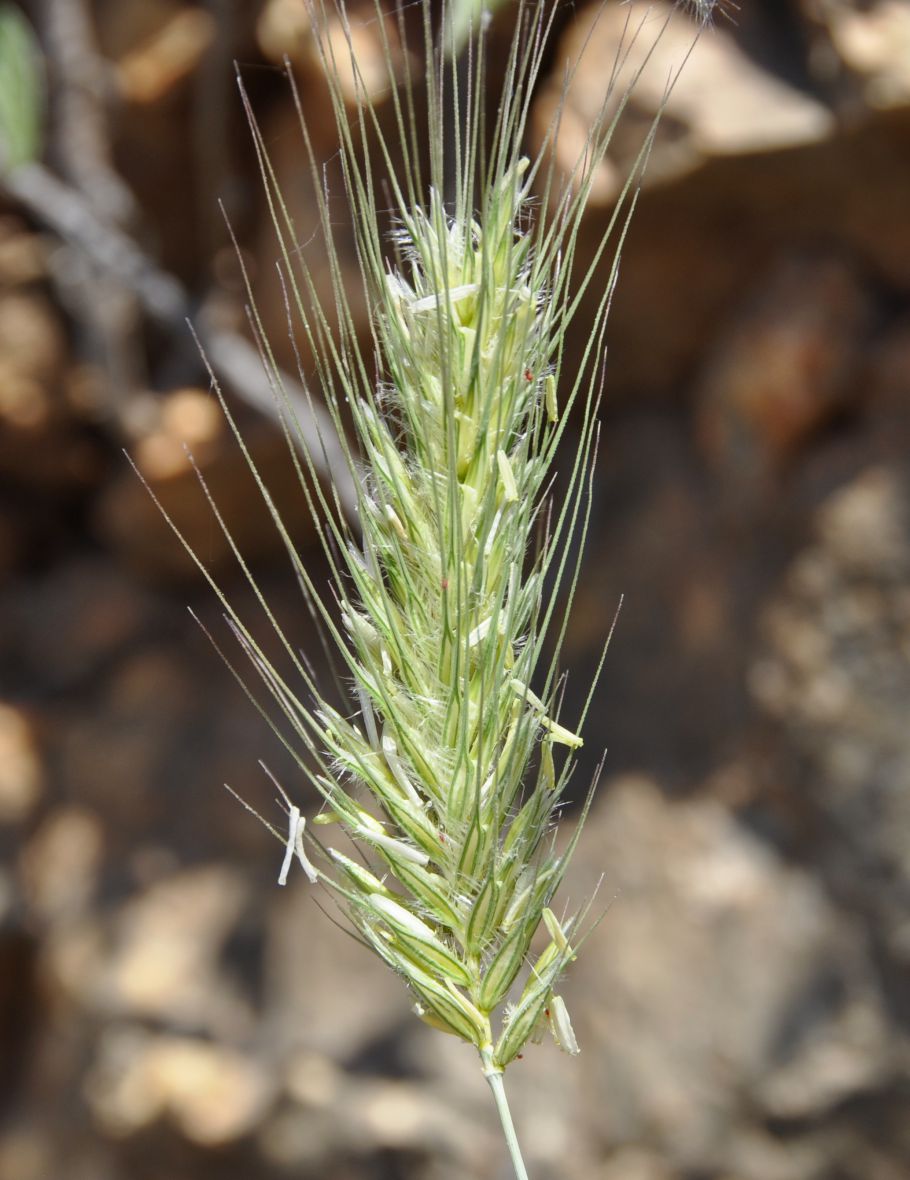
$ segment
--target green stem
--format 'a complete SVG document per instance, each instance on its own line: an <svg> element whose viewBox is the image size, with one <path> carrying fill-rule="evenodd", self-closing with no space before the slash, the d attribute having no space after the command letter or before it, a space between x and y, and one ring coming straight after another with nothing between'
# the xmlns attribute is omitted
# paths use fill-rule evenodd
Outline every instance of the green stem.
<svg viewBox="0 0 910 1180"><path fill-rule="evenodd" d="M481 1050L484 1074L491 1088L516 1176L517 1180L529 1180L527 1171L525 1167L505 1092L502 1071L492 1064L491 1053Z"/></svg>

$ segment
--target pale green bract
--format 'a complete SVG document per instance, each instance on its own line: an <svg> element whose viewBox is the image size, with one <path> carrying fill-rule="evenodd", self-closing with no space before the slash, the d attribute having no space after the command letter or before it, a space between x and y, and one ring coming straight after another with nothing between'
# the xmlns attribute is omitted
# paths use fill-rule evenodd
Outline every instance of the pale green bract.
<svg viewBox="0 0 910 1180"><path fill-rule="evenodd" d="M275 619L251 572L237 554L294 671L286 673L259 646L216 585L234 630L278 708L272 723L325 805L307 827L292 804L282 883L293 858L338 900L356 935L402 977L423 1020L476 1046L494 1092L517 1173L525 1176L502 1090L501 1073L548 1025L561 1049L579 1051L565 1003L554 991L578 948L584 911L559 919L552 907L588 807L559 849L553 832L585 715L560 718L559 654L587 527L604 323L639 173L651 144L652 125L603 236L578 257L577 242L585 200L627 99L607 82L601 111L572 175L556 179L551 148L555 122L535 159L523 155L532 91L540 73L555 5L520 3L501 95L488 102L485 37L469 36L470 52L459 64L449 61L428 0L423 1L420 55L394 50L389 33L405 43L413 10L374 14L392 84L380 112L359 71L347 11L317 3L311 15L339 131L346 198L371 322L371 339L362 342L343 280L329 200L298 103L330 266L333 299L323 305L254 119L251 126L277 234L288 303L316 364L314 380L343 440L357 497L357 521L349 522L306 447L295 461L334 579L329 594L316 585L268 495L268 473L252 469L309 603L341 662L343 698L319 685ZM584 354L563 365L565 331L595 277L600 291ZM302 438L265 338L263 350L292 444ZM556 454L562 455L558 496L552 495ZM574 443L560 449L571 414Z"/></svg>

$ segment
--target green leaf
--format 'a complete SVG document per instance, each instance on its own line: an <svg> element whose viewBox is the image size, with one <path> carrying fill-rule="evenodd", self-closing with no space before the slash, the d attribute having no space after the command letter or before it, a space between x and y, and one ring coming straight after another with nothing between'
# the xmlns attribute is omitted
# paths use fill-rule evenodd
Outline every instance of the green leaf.
<svg viewBox="0 0 910 1180"><path fill-rule="evenodd" d="M0 170L9 171L40 156L44 107L44 84L40 48L31 26L18 8L11 4L3 4L0 8Z"/></svg>

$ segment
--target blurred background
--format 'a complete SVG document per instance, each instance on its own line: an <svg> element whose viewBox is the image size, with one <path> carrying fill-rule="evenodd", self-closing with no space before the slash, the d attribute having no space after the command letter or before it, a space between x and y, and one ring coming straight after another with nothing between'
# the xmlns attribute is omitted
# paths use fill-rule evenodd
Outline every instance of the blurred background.
<svg viewBox="0 0 910 1180"><path fill-rule="evenodd" d="M237 60L293 213L301 250L313 249L316 215L283 59L290 57L319 158L337 169L332 124L302 0L36 0L1 7L0 118L6 133L0 195L0 1169L2 1180L447 1180L508 1175L491 1102L470 1050L415 1021L402 986L330 923L301 876L276 889L281 847L221 789L223 781L276 817L263 757L306 811L315 804L186 609L228 642L220 607L125 460L123 448L241 608L254 606L188 462L187 443L295 643L319 656L309 618L216 402L185 320L191 317L245 434L318 578L321 563L246 323L242 273L218 201L224 205L281 362L294 372L272 235L232 64ZM564 987L583 1053L571 1062L545 1044L508 1071L516 1118L534 1180L900 1180L910 1175L910 11L905 0L741 0L704 33L669 103L628 240L609 327L602 445L588 550L565 650L570 697L580 698L621 594L625 602L587 729L586 772L608 745L605 773L565 896L578 902L598 880L609 909ZM562 6L530 130L539 140L559 99L565 66L586 47L566 101L557 153L571 161L602 98L624 23L641 8ZM678 12L599 173L585 230L593 243L607 221L626 165L696 27ZM386 86L376 19L355 7L355 35L369 85ZM657 5L644 18L645 38L666 16ZM506 37L514 14L504 5L493 28ZM571 348L586 342L584 305Z"/></svg>

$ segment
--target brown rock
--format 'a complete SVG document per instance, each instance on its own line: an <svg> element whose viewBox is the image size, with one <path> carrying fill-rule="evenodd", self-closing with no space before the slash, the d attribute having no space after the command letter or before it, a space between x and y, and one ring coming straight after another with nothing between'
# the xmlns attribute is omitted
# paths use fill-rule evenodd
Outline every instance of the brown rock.
<svg viewBox="0 0 910 1180"><path fill-rule="evenodd" d="M827 104L757 63L767 45L753 47L721 23L701 36L671 97L658 134L623 253L621 276L609 316L607 381L614 402L624 396L678 396L700 364L716 329L773 259L836 242L858 265L904 290L910 285L910 240L905 212L910 191L910 104L900 101L883 110L861 104L839 123ZM669 61L680 62L694 35L692 23L679 12L671 18L665 42L621 118L603 169L595 178L595 203L589 210L579 241L578 259L592 258L608 226L614 199L642 142L671 73ZM557 150L558 172L573 160L604 99L606 63L612 63L628 7L604 10L569 90ZM542 94L534 115L538 143L549 125L563 84L565 62L573 62L594 16L587 16L569 28L554 61L551 87ZM609 279L609 250L581 304L566 356L581 354L590 336L590 319ZM656 30L657 20L646 20L631 56L639 62ZM794 46L778 44L782 54Z"/></svg>
<svg viewBox="0 0 910 1180"><path fill-rule="evenodd" d="M44 791L44 771L32 726L21 710L5 704L0 704L0 824L19 823L31 813Z"/></svg>
<svg viewBox="0 0 910 1180"><path fill-rule="evenodd" d="M169 24L178 18L184 6L180 0L101 0L97 6L98 14L94 29L101 51L112 60L117 61L134 51L145 42L151 41L165 30Z"/></svg>
<svg viewBox="0 0 910 1180"><path fill-rule="evenodd" d="M877 453L899 465L910 451L910 316L898 317L878 342L862 379L868 399L868 422L876 437Z"/></svg>
<svg viewBox="0 0 910 1180"><path fill-rule="evenodd" d="M773 1169L748 1146L754 1108L777 1117L817 1118L852 1096L873 1090L897 1068L873 972L863 957L861 933L842 920L809 874L787 865L714 802L666 803L650 781L631 778L605 785L578 851L594 877L604 871L604 888L612 903L596 938L588 941L567 979L565 993L582 1050L577 1065L584 1073L583 1090L599 1097L602 1143L644 1142L660 1147L678 1167L763 1180L770 1175L795 1180L818 1174L780 1144Z"/></svg>
<svg viewBox="0 0 910 1180"><path fill-rule="evenodd" d="M4 1123L9 1127L8 1113L20 1086L27 1076L33 1056L36 1028L43 1015L38 976L38 941L33 931L27 931L8 919L5 875L0 871L0 1051L0 1108L6 1116ZM4 1135L0 1130L0 1175L18 1177L23 1174L5 1162Z"/></svg>
<svg viewBox="0 0 910 1180"><path fill-rule="evenodd" d="M0 1172L17 1180L43 1180L56 1165L55 1153L52 1145L47 1138L45 1127L32 1125L28 1127L18 1126L0 1138Z"/></svg>
<svg viewBox="0 0 910 1180"><path fill-rule="evenodd" d="M185 474L190 466L187 451L191 453L197 463L205 464L223 444L227 431L227 425L215 396L202 390L186 389L173 392L162 400L157 425L136 443L134 459L141 472L154 485Z"/></svg>
<svg viewBox="0 0 910 1180"><path fill-rule="evenodd" d="M17 217L0 215L0 286L18 287L46 277L46 245L38 235L27 230L24 224Z"/></svg>
<svg viewBox="0 0 910 1180"><path fill-rule="evenodd" d="M234 159L235 148L249 144L234 83L232 60L249 58L248 27L255 18L254 6L232 5L215 15L203 5L189 5L177 0L102 0L96 7L95 29L102 55L111 63L111 74L122 99L111 122L112 145L118 171L142 204L141 242L163 268L198 291L201 276L208 276L213 255L225 240L218 198L246 197L247 186Z"/></svg>
<svg viewBox="0 0 910 1180"><path fill-rule="evenodd" d="M53 530L58 523L54 518L61 495L68 498L89 491L100 477L104 466L99 445L84 430L68 397L67 349L60 313L43 293L28 286L0 287L0 471L11 506L5 527L0 527L0 561L13 565L29 551L31 527L39 536Z"/></svg>
<svg viewBox="0 0 910 1180"><path fill-rule="evenodd" d="M276 64L281 64L285 57L296 63L305 55L311 32L311 14L307 7L292 0L265 0L258 18L256 28L257 41L264 55Z"/></svg>
<svg viewBox="0 0 910 1180"><path fill-rule="evenodd" d="M213 866L169 875L123 905L114 922L113 950L105 964L87 983L87 997L106 1008L136 1019L152 1017L173 1027L190 1026L223 1035L240 1036L250 1016L218 972L220 953L247 899L240 873L230 868Z"/></svg>
<svg viewBox="0 0 910 1180"><path fill-rule="evenodd" d="M865 287L852 267L838 256L787 257L770 270L743 307L719 333L695 386L697 433L702 450L713 466L738 479L750 479L796 456L809 437L843 409L850 395L872 310Z"/></svg>
<svg viewBox="0 0 910 1180"><path fill-rule="evenodd" d="M824 20L833 47L845 69L861 82L863 99L870 107L881 108L910 105L910 7L901 0L875 0L868 4L836 3L823 6Z"/></svg>
<svg viewBox="0 0 910 1180"><path fill-rule="evenodd" d="M0 638L7 672L25 692L30 685L41 684L56 692L67 686L91 683L99 671L107 667L136 640L155 615L152 599L142 596L130 581L100 560L83 559L55 567L52 577L21 582L6 588L0 611Z"/></svg>
<svg viewBox="0 0 910 1180"><path fill-rule="evenodd" d="M202 58L214 41L217 30L215 18L210 13L198 8L183 8L175 11L149 36L122 57L117 66L117 80L125 101L140 104L157 103L197 69Z"/></svg>
<svg viewBox="0 0 910 1180"><path fill-rule="evenodd" d="M104 845L102 829L97 816L80 807L62 807L52 812L23 850L21 869L24 899L29 911L47 925L57 925L63 928L85 914L94 897L100 871Z"/></svg>
<svg viewBox="0 0 910 1180"><path fill-rule="evenodd" d="M99 498L95 519L98 532L130 567L149 577L178 578L198 575L197 567L164 517L165 512L208 569L218 572L235 563L231 544L218 523L213 502L245 559L252 561L283 551L282 543L243 456L213 396L200 390L181 390L162 398L157 425L139 442L132 457L141 476L125 468ZM246 444L291 534L305 547L312 535L312 525L287 444L278 431L251 415L242 427ZM201 487L196 468L206 483L211 502Z"/></svg>
<svg viewBox="0 0 910 1180"><path fill-rule="evenodd" d="M37 442L60 423L62 407L59 394L64 362L64 338L58 315L48 300L37 294L20 290L8 290L0 293L0 437L2 448L0 459L6 468L13 467L18 475L24 475L34 468L36 456L33 452L24 457L21 450L31 442Z"/></svg>
<svg viewBox="0 0 910 1180"><path fill-rule="evenodd" d="M339 77L344 101L354 107L358 99L358 86L379 106L390 85L388 57L391 53L393 68L404 61L399 46L399 29L397 19L393 14L387 15L381 28L376 9L368 0L354 0L344 9L344 20L329 6L319 12L322 32L339 67ZM277 65L282 65L288 57L295 67L295 76L307 94L309 105L317 94L325 91L324 72L312 29L312 13L308 7L293 0L268 0L263 6L256 25L257 40L263 54ZM358 76L344 68L352 53L357 62ZM324 133L322 128L314 125L311 129L319 138ZM330 119L326 130L332 133L335 123Z"/></svg>
<svg viewBox="0 0 910 1180"><path fill-rule="evenodd" d="M753 666L750 684L758 704L777 723L801 769L800 792L814 813L815 857L835 892L861 907L896 970L905 972L910 961L907 915L910 898L910 791L910 741L907 724L910 696L910 491L903 466L880 466L866 469L828 497L817 513L813 540L792 564L762 617L763 649Z"/></svg>
<svg viewBox="0 0 910 1180"><path fill-rule="evenodd" d="M167 1115L191 1142L210 1148L225 1145L254 1129L268 1102L272 1087L268 1074L261 1064L229 1047L188 1037L151 1035L130 1026L110 1028L101 1041L100 1054L87 1079L86 1090L94 1115L107 1132L117 1137L133 1134Z"/></svg>
<svg viewBox="0 0 910 1180"><path fill-rule="evenodd" d="M559 46L551 83L536 106L534 120L538 142L543 142L552 124L557 127L555 146L558 175L572 175L586 134L602 117L605 126L619 112L626 89L635 81L634 89L614 135L593 196L595 202L613 203L638 155L645 135L662 105L665 111L648 168L647 183L665 182L674 174L693 170L707 159L776 149L820 141L830 133L834 120L822 104L755 65L722 25L701 38L686 69L679 73L698 32L695 14L663 3L638 2L620 7L589 6L571 22ZM571 69L569 87L565 91L564 70ZM553 122L562 106L562 125ZM622 62L613 77L613 62Z"/></svg>

